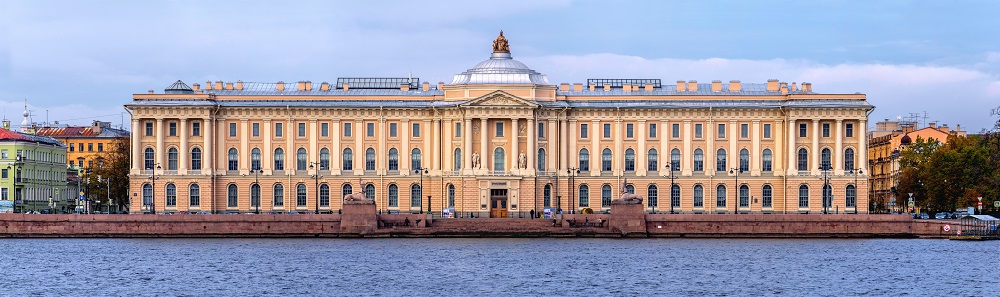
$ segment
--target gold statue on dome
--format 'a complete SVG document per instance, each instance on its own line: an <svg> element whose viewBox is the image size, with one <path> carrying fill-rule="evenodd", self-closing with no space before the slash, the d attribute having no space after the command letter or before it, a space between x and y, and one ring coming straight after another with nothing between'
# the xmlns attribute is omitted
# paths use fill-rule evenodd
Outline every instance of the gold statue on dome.
<svg viewBox="0 0 1000 297"><path fill-rule="evenodd" d="M499 35L493 43L493 52L496 53L510 53L507 39L503 36L503 31L501 30Z"/></svg>

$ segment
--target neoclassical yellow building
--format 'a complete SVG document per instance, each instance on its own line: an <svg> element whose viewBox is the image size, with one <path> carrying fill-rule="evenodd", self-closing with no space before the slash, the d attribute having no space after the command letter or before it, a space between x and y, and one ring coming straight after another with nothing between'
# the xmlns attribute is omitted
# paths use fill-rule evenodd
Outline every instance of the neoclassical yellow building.
<svg viewBox="0 0 1000 297"><path fill-rule="evenodd" d="M494 217L527 216L531 212L553 211L610 210L610 201L626 190L642 195L648 210L660 213L777 213L868 212L867 184L865 127L871 106L863 94L819 94L808 83L788 84L774 80L763 83L677 81L675 85L661 84L660 79L590 79L585 83L550 85L546 76L513 59L502 33L494 42L490 58L455 76L451 83L431 85L416 78L338 78L334 84L303 81L295 83L210 82L188 86L179 80L161 93L135 94L127 107L132 113L132 211L183 212L338 212L344 194L362 191L376 202L379 211L451 213Z"/></svg>

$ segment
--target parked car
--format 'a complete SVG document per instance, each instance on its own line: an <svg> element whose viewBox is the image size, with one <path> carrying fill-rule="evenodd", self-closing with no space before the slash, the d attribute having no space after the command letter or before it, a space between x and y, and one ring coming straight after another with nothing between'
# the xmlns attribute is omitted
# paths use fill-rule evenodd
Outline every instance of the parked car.
<svg viewBox="0 0 1000 297"><path fill-rule="evenodd" d="M929 219L929 215L926 213L920 213L915 215L917 219Z"/></svg>
<svg viewBox="0 0 1000 297"><path fill-rule="evenodd" d="M940 212L935 215L935 219L941 220L943 219L950 218L950 214L946 212Z"/></svg>

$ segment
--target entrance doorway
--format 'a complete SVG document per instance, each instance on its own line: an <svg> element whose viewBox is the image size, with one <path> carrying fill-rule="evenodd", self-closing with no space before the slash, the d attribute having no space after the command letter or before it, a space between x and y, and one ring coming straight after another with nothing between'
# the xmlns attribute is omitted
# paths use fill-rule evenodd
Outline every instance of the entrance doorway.
<svg viewBox="0 0 1000 297"><path fill-rule="evenodd" d="M506 218L508 215L507 203L508 195L508 189L490 189L490 202L491 207L490 212L490 218Z"/></svg>

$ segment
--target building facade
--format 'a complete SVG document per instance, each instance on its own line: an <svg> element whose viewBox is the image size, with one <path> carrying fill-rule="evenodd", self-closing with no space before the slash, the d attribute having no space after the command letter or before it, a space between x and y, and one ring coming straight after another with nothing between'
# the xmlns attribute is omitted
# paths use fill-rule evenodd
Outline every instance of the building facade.
<svg viewBox="0 0 1000 297"><path fill-rule="evenodd" d="M100 154L106 149L111 150L116 141L126 141L130 135L128 131L111 127L110 122L94 121L91 126L45 126L34 129L36 135L51 137L63 143L67 146L67 165L72 168L95 168L95 166L102 162Z"/></svg>
<svg viewBox="0 0 1000 297"><path fill-rule="evenodd" d="M135 94L127 107L132 113L132 213L145 211L278 212L338 212L343 195L360 191L375 200L379 210L393 212L446 211L495 217L526 216L531 212L554 211L609 210L611 201L626 191L642 195L648 211L686 213L777 213L868 212L866 186L865 164L867 112L873 108L862 94L821 94L812 91L812 85L770 81L763 83L677 81L676 85L663 85L659 79L590 79L586 83L550 85L546 76L513 59L503 34L495 40L490 58L455 76L451 83L431 85L416 78L338 78L336 83L300 81L296 83L206 82L204 86L177 81L162 93Z"/></svg>
<svg viewBox="0 0 1000 297"><path fill-rule="evenodd" d="M0 131L0 211L8 212L12 210L16 212L34 211L38 212L73 211L77 203L75 194L76 189L71 187L67 181L66 153L65 146L53 138L17 132L9 130L9 123L5 119L4 126ZM8 204L12 209L6 209Z"/></svg>
<svg viewBox="0 0 1000 297"><path fill-rule="evenodd" d="M938 126L934 123L919 129L916 121L891 121L887 119L877 123L875 129L869 132L868 160L870 170L870 195L877 212L891 212L912 211L916 209L909 209L907 196L896 193L896 188L900 182L899 178L902 170L900 163L901 152L908 145L920 138L928 141L933 140L943 143L947 142L948 136L952 135L964 137L968 134L962 130L960 125L956 125L955 130L950 130L947 125Z"/></svg>

